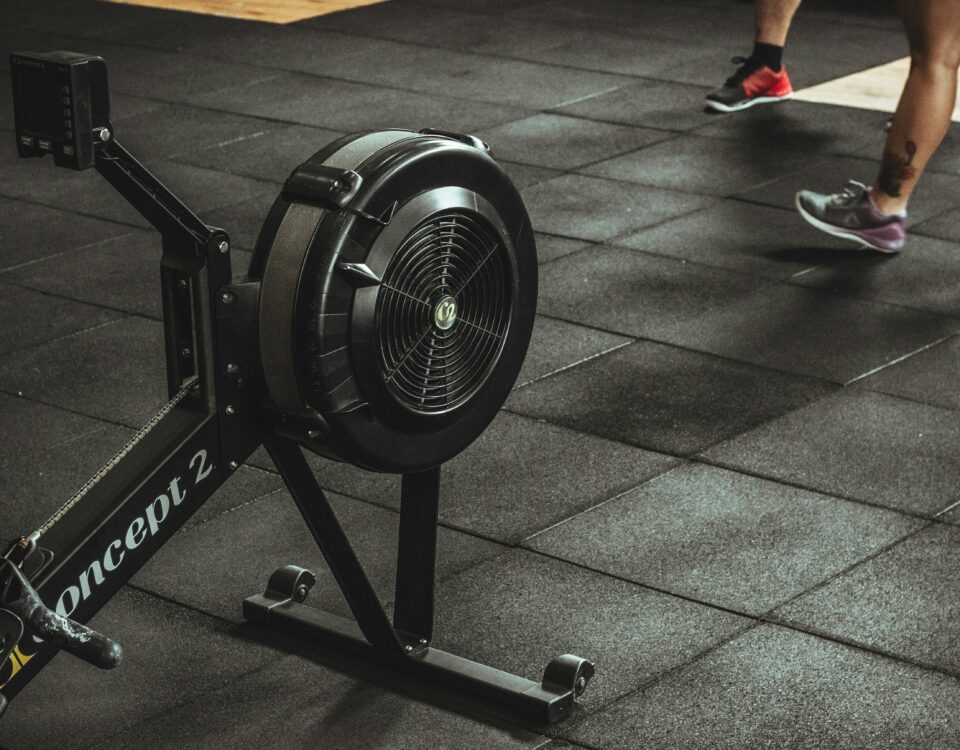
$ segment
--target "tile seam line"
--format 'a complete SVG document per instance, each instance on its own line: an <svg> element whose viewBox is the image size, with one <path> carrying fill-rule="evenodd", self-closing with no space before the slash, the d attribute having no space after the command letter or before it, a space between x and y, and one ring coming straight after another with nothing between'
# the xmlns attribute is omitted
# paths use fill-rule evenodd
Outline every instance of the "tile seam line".
<svg viewBox="0 0 960 750"><path fill-rule="evenodd" d="M960 407L952 406L946 406L942 404L936 404L931 401L924 401L918 398L900 393L891 393L866 385L862 385L858 382L849 387L854 391L866 391L883 396L888 396L920 406L926 406L935 409L939 409L943 411L960 412ZM955 334L952 338L956 338Z"/></svg>
<svg viewBox="0 0 960 750"><path fill-rule="evenodd" d="M341 83L357 84L368 87L451 100L451 101L496 106L517 110L523 113L514 118L486 126L491 128L507 125L542 112L542 110L523 107L516 105L505 105L481 100L471 99L410 89L403 89L385 85L350 79L344 79L296 70L281 70L281 74L288 74L334 81ZM321 123L290 120L220 108L192 101L168 99L155 96L143 97L143 99L164 105L191 108L213 113L232 115L238 117L257 119L263 122L319 129L326 129L339 132L335 126ZM242 88L251 84L251 82L225 88L223 91L235 88ZM206 96L210 92L206 92L195 96ZM279 188L282 183L275 183Z"/></svg>
<svg viewBox="0 0 960 750"><path fill-rule="evenodd" d="M11 266L0 267L0 282L13 283L8 279L3 278L4 274L23 269L50 260L59 259L72 253L90 249L98 245L121 240L133 236L136 231L124 231L123 233L110 237L99 239L37 258L33 258ZM65 209L59 209L66 213L71 213L75 215L80 215ZM27 205L40 205L44 208L50 208L45 204L31 204ZM116 225L129 229L129 225L123 224ZM11 202L24 202L19 199L12 199ZM101 220L108 223L116 223L106 219Z"/></svg>
<svg viewBox="0 0 960 750"><path fill-rule="evenodd" d="M606 711L623 701L645 690L675 672L690 666L715 651L733 642L749 632L763 625L773 625L869 653L882 658L907 664L917 668L942 674L960 681L960 671L941 668L929 663L912 659L822 631L807 628L799 624L777 618L773 612L809 593L813 592L934 525L928 523L866 557L759 615L754 615L673 592L659 587L641 583L544 552L523 547L525 551L583 569L602 576L736 616L747 620L744 626L736 629L728 636L696 654L691 658L666 670L662 670L639 684L636 688L592 712L572 726L578 726L584 721ZM182 602L155 591L127 582L125 586L173 605L232 626L237 625L234 621ZM451 574L452 578L477 566L468 566Z"/></svg>
<svg viewBox="0 0 960 750"><path fill-rule="evenodd" d="M539 376L523 382L514 386L514 388L518 388L530 385L550 376L556 375L567 370L614 352L631 344L634 340L629 337L623 337L629 339L607 349L590 355L574 362L564 365Z"/></svg>
<svg viewBox="0 0 960 750"><path fill-rule="evenodd" d="M123 586L155 599L159 600L173 607L183 609L205 618L209 618L236 630L239 625L234 621L182 602L155 591L127 581ZM300 657L310 658L310 652L314 649L309 638L290 633L287 640L294 647L289 651L272 646L266 642L256 641L257 645L280 653L280 659ZM277 660L268 660L263 664L236 677L213 683L218 688L222 688L240 679L244 679L276 664ZM405 693L385 687L379 686L377 682L359 676L347 675L352 679L357 680L410 700L416 700L416 692ZM154 719L193 701L185 700L174 705L149 718ZM533 730L527 729L531 733L551 740L548 735ZM502 719L512 726L524 729L522 725ZM257 625L262 630L271 631L271 628ZM121 733L117 732L107 737L105 741ZM391 605L392 601L383 602L384 606ZM98 742L91 750L103 744ZM358 659L356 664L361 664L363 659ZM125 727L122 731L126 731L130 727Z"/></svg>
<svg viewBox="0 0 960 750"><path fill-rule="evenodd" d="M95 420L99 422L103 425L108 425L136 432L140 428L81 411L74 408L60 405L31 396L23 395L0 384L0 392L9 396L26 400L41 405L64 411L71 414Z"/></svg>
<svg viewBox="0 0 960 750"><path fill-rule="evenodd" d="M803 598L827 587L836 581L935 526L934 521L928 520L901 536L887 543L860 559L816 582L806 589L782 601L765 611L762 616L775 624L785 624L789 627L792 625L781 622L781 617L776 614L778 610L782 610ZM960 677L960 670L956 670L954 675ZM799 629L803 627L796 624Z"/></svg>
<svg viewBox="0 0 960 750"><path fill-rule="evenodd" d="M313 472L325 493L331 493L376 509L387 511L399 515L397 508L386 502L370 497L362 497L350 492L322 485L323 472ZM442 521L438 521L438 527L495 545L503 549L497 554L519 547L520 541L512 543L490 536L485 535L481 532ZM250 468L255 468L262 472L280 477L279 473L260 467L247 464L242 464ZM267 496L288 489L284 485L258 498L254 502L262 501ZM203 521L196 526L204 525L208 521ZM465 570L474 566L471 563Z"/></svg>
<svg viewBox="0 0 960 750"><path fill-rule="evenodd" d="M666 340L643 336L586 324L562 316L539 311L538 315L558 321L595 330L603 333L632 339L631 344L646 342L668 347L677 350L700 355L745 367L773 374L783 375L812 383L843 388L843 382L829 380L820 376L798 373L786 370L778 369L770 365L752 363L730 356L685 346ZM614 441L629 444L625 441L609 438ZM543 382L546 377L536 382Z"/></svg>
<svg viewBox="0 0 960 750"><path fill-rule="evenodd" d="M870 377L886 369L897 365L916 355L920 354L944 342L957 337L959 331L955 331L938 339L879 366L844 383L845 388Z"/></svg>
<svg viewBox="0 0 960 750"><path fill-rule="evenodd" d="M914 537L933 526L933 522L929 522L885 545L840 571L830 575L790 598L759 614L752 614L676 592L651 584L638 581L595 568L589 565L535 549L523 548L524 550L589 572L677 599L747 620L748 624L741 632L707 650L711 651L737 639L746 632L762 625L770 625L782 627L820 639L837 643L893 661L904 663L925 670L939 673L960 681L960 669L946 669L930 663L918 660L824 631L820 631L789 620L784 620L773 614L778 610L809 594L818 590ZM699 660L705 653L698 653L691 660L670 669L668 673L687 666ZM638 686L638 691L650 686L665 675L659 675Z"/></svg>
<svg viewBox="0 0 960 750"><path fill-rule="evenodd" d="M829 268L829 262L819 264L803 271L801 275L795 275L782 279L778 283L796 288L830 295L848 300L877 304L925 314L960 323L960 308L954 313L912 306L903 302L899 302L861 294L847 294L838 290L834 289L805 285L796 280L809 273L821 268ZM855 382L859 379L882 369L889 365L883 365L875 370L863 375L859 375L843 384ZM957 330L944 336L945 339L960 333L960 327ZM899 359L887 364L895 364L900 361Z"/></svg>
<svg viewBox="0 0 960 750"><path fill-rule="evenodd" d="M99 329L117 322L124 319L124 315L119 315L110 319L95 325L89 326L80 330L57 336L37 343L14 349L1 355L8 360L13 357L18 357L35 351L38 349L51 344L59 343ZM54 297L56 295L50 295L42 292L46 296Z"/></svg>
<svg viewBox="0 0 960 750"><path fill-rule="evenodd" d="M655 76L606 70L601 68L586 67L552 61L518 57L514 55L499 53L466 50L467 54L512 62L525 63L600 74L661 82L678 83L682 85L694 85L705 88L705 84L659 78ZM311 19L304 19L291 25L363 39L369 39L399 44L422 49L449 51L459 51L458 47L433 45L392 37L369 35L341 29L323 29L306 23ZM628 41L648 39L655 42L665 38L660 35L639 33L634 35L627 35L614 32L614 35ZM574 31L580 29L579 25L572 23L555 25ZM836 79L826 79L809 85L814 86ZM895 61L899 57L890 59L887 63ZM837 77L853 74L848 72ZM428 6L430 7L448 7L450 6ZM832 25L824 21L825 25ZM852 71L855 73L863 71Z"/></svg>
<svg viewBox="0 0 960 750"><path fill-rule="evenodd" d="M847 647L891 662L903 664L923 671L946 676L960 683L960 671L943 668L931 663L920 661L839 636L815 629L807 629L795 623L774 619L758 618L728 638L696 654L688 661L665 670L642 682L634 689L578 721L572 727L578 727L587 720L604 713L654 686L674 673L690 667L718 650L731 644L747 634L763 626L779 627L817 639Z"/></svg>
<svg viewBox="0 0 960 750"><path fill-rule="evenodd" d="M625 331L605 328L588 324L543 311L538 311L538 315L584 327L591 328L604 333L632 338L635 342L648 341L686 351L704 354L743 365L807 380L843 387L858 381L862 376L856 376L850 380L833 380L814 374L778 368L768 365L746 361L735 357L679 344L667 340ZM793 284L783 280L769 279L770 283L759 287L747 296L753 296L780 286L785 286L818 294L828 295L840 299L890 307L914 313L921 313L957 325L956 329L949 332L929 344L933 346L960 335L960 316L952 316L911 307L899 303L885 302L846 296L834 291L808 288ZM879 369L901 362L913 355L930 347L926 344L922 347L911 351L909 356L898 355L895 360L884 364ZM763 278L741 271L730 271L753 278ZM626 248L619 249L651 255L657 254ZM584 248L564 257L576 256L588 248ZM722 308L712 308L709 312L717 312Z"/></svg>
<svg viewBox="0 0 960 750"><path fill-rule="evenodd" d="M0 282L8 285L54 298L85 305L107 311L121 313L125 316L162 323L163 319L142 312L119 307L115 307L104 303L69 296L65 294L44 289L19 280L3 278L4 272L0 272Z"/></svg>
<svg viewBox="0 0 960 750"><path fill-rule="evenodd" d="M692 82L661 78L654 76L615 72L601 69L581 67L552 62L533 60L500 54L480 52L468 50L466 54L497 60L530 64L611 76L685 85L705 86ZM363 39L388 42L415 48L445 51L451 51L452 47L441 47L387 37L371 36L343 30L326 30L311 26L305 23L309 18L288 25L303 28L308 28L323 32ZM168 54L177 54L174 50L168 48L154 47L142 44L130 44L121 42L118 46L123 46ZM202 54L202 45L183 52L207 59L234 63L238 61ZM102 37L92 37L72 32L66 35L87 41L117 44ZM289 72L298 72L254 63L241 63L246 66ZM353 83L353 79L342 79ZM573 24L570 28L577 28Z"/></svg>
<svg viewBox="0 0 960 750"><path fill-rule="evenodd" d="M541 268L567 258L573 258L589 250L597 251L598 247L622 251L655 259L671 261L679 265L687 265L697 268L708 269L742 277L756 280L761 283L751 294L785 283L789 277L784 278L737 268L720 265L658 252L645 248L637 248L620 244L615 244L617 240L622 240L630 237L637 233L657 228L676 219L687 218L715 207L715 203L702 208L649 226L641 227L603 241L597 242L540 264ZM638 338L635 334L621 334L620 335ZM593 327L581 322L580 326ZM711 312L716 308L711 308Z"/></svg>
<svg viewBox="0 0 960 750"><path fill-rule="evenodd" d="M559 424L543 418L536 417L504 407L503 410L515 415L546 422L552 426L561 427L579 434L602 439L628 447L678 459L687 463L694 463L725 470L842 501L848 502L878 510L886 511L923 522L932 522L937 520L935 516L927 515L902 508L875 503L856 497L833 492L810 485L806 485L786 478L773 476L706 457L697 452L685 453L671 453L658 448L638 445L584 430L575 430L568 426ZM829 397L834 394L826 394L821 398L812 400L785 412L781 415L748 428L729 437L720 440L703 449L708 450L749 433L774 421ZM558 525L565 522L566 519L553 524Z"/></svg>
<svg viewBox="0 0 960 750"><path fill-rule="evenodd" d="M124 47L134 50L140 49L169 55L182 54L189 54L201 59L254 68L279 74L294 74L327 79L345 83L352 83L409 93L433 96L467 102L521 108L521 105L514 105L488 99L478 99L394 86L390 84L376 83L360 79L318 74L307 70L283 68L251 62L240 62L234 59L205 54L202 47L182 51L181 53L139 45L111 42L103 38L71 33L66 35L80 40ZM615 78L636 79L633 75L525 60L472 52L463 53L493 60L501 60L556 68L560 70L572 70ZM343 34L356 38L390 42L411 47L415 49L428 49L449 52L451 48L433 47L377 37L371 37L355 34ZM195 96L206 96L215 92L221 92L248 84L240 84L204 92ZM184 102L177 102L155 97L140 97L153 101L184 104ZM265 82L271 80L277 76L270 77L248 83ZM117 90L121 94L139 95L123 90ZM561 106L565 103L550 104L549 107ZM624 81L623 86L632 81ZM544 111L544 107L534 111Z"/></svg>
<svg viewBox="0 0 960 750"><path fill-rule="evenodd" d="M613 699L581 719L572 724L571 729L581 726L588 720L606 713L623 703L637 696L673 674L694 665L715 652L729 645L748 633L764 625L762 621L752 620L727 634L716 643L711 644L703 649L694 653L689 659L671 667L667 667L640 681L638 685Z"/></svg>
<svg viewBox="0 0 960 750"><path fill-rule="evenodd" d="M266 660L263 664L229 678L213 680L210 685L199 689L189 697L178 701L154 714L149 715L143 719L124 726L98 740L92 745L84 745L85 750L95 750L105 745L115 738L139 725L170 715L180 709L193 703L205 693L218 690L240 681L245 680L277 664L280 661L297 655L293 653L282 653L279 660ZM152 592L142 590L134 586L130 587L148 596L157 596ZM167 602L179 607L177 603Z"/></svg>
<svg viewBox="0 0 960 750"><path fill-rule="evenodd" d="M64 207L31 199L24 196L12 195L4 192L0 188L0 198L4 199L55 210L66 213L72 214L86 218L112 223L130 230L137 230L148 231L153 228L149 225L132 224L127 222L120 221L99 215L87 213ZM123 234L129 234L133 232L128 231Z"/></svg>
<svg viewBox="0 0 960 750"><path fill-rule="evenodd" d="M689 461L711 467L735 472L742 475L776 483L788 487L855 504L877 510L889 512L924 523L932 523L936 516L904 508L881 504L853 496L837 493L783 477L779 477L743 467L739 467L734 464L725 463L721 460L699 455L691 455ZM732 438L740 437L752 431L748 430ZM787 412L782 416L789 416L791 412ZM722 445L723 441L713 446Z"/></svg>
<svg viewBox="0 0 960 750"><path fill-rule="evenodd" d="M536 552L527 543L548 532L578 518L616 501L637 490L653 482L661 479L689 465L689 461L681 459L681 462L673 466L668 466L662 471L644 480L640 484L622 491L589 507L583 509L573 514L531 534L521 539L516 546Z"/></svg>

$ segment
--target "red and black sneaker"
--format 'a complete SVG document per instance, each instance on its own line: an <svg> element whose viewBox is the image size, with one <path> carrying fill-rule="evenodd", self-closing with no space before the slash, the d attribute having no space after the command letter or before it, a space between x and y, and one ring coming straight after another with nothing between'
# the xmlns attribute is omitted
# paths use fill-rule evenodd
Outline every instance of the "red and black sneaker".
<svg viewBox="0 0 960 750"><path fill-rule="evenodd" d="M742 65L722 86L708 94L706 98L706 108L721 112L733 112L748 108L757 104L783 101L793 96L793 90L785 66L776 72L766 65L759 65L752 58L734 57L732 62Z"/></svg>

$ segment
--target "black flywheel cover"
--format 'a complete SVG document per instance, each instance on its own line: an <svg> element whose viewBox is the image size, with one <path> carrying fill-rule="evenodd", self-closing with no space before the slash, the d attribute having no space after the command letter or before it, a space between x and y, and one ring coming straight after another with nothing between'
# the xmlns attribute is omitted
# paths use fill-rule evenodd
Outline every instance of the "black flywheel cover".
<svg viewBox="0 0 960 750"><path fill-rule="evenodd" d="M276 409L316 425L300 438L307 448L376 471L413 472L439 465L461 452L486 428L504 402L519 373L532 331L537 295L537 259L532 230L522 199L502 169L476 141L405 131L376 131L351 135L330 144L296 171L270 212L258 240L248 275L261 282L259 342L267 391ZM353 192L340 205L308 191L296 190L306 174Z"/></svg>

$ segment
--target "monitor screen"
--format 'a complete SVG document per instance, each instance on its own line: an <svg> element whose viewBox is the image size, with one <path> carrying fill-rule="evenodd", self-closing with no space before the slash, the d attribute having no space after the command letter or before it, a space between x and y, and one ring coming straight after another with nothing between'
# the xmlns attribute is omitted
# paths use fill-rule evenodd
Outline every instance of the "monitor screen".
<svg viewBox="0 0 960 750"><path fill-rule="evenodd" d="M52 67L42 68L22 65L14 79L17 89L17 110L21 132L52 140L62 140L66 129L64 123L67 118L63 109L70 109L62 103L61 83L56 69Z"/></svg>

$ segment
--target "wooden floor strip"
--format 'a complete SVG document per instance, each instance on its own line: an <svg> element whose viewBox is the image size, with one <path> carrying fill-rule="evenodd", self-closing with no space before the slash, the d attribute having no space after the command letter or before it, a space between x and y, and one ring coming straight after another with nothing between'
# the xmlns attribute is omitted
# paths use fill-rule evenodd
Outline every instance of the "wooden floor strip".
<svg viewBox="0 0 960 750"><path fill-rule="evenodd" d="M108 2L236 18L282 24L286 24L338 11L384 2L386 0L105 0Z"/></svg>
<svg viewBox="0 0 960 750"><path fill-rule="evenodd" d="M903 86L909 71L909 58L905 57L883 65L868 69L801 90L796 93L795 98L804 101L877 110L891 113L895 111ZM960 107L955 107L952 119L960 123Z"/></svg>

